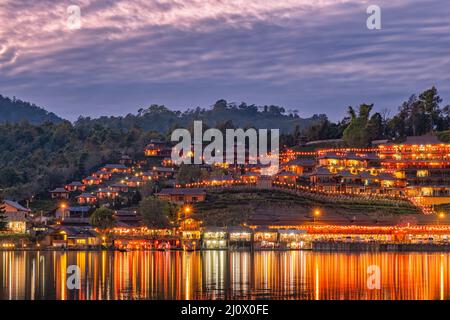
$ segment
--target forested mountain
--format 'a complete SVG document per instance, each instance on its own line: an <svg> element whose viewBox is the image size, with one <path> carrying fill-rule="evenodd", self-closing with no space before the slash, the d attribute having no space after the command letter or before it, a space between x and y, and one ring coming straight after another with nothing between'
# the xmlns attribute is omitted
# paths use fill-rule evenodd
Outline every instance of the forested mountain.
<svg viewBox="0 0 450 320"><path fill-rule="evenodd" d="M7 97L0 95L0 123L4 123L8 122L13 123L18 123L22 121L27 121L32 124L41 124L47 122L60 123L64 120L53 113L47 111L33 104L19 100L15 98L11 99Z"/></svg>

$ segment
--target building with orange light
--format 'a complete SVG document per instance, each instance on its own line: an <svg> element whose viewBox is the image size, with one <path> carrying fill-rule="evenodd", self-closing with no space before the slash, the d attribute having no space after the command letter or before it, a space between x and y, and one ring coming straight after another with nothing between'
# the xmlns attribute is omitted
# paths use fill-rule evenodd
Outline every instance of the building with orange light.
<svg viewBox="0 0 450 320"><path fill-rule="evenodd" d="M101 171L111 173L130 173L132 169L123 164L106 164L105 166L101 168Z"/></svg>
<svg viewBox="0 0 450 320"><path fill-rule="evenodd" d="M386 144L380 145L378 153L380 158L382 167L391 172L399 179L405 180L406 184L405 193L409 196L414 196L427 197L431 204L446 203L450 202L450 144L441 143L436 136L428 135L429 136L408 137L405 142L398 144Z"/></svg>
<svg viewBox="0 0 450 320"><path fill-rule="evenodd" d="M95 204L97 201L97 197L89 193L82 193L82 194L76 197L77 203L80 204Z"/></svg>
<svg viewBox="0 0 450 320"><path fill-rule="evenodd" d="M184 250L196 250L201 248L201 238L202 232L201 221L191 218L187 218L182 220L180 224L181 240L181 245Z"/></svg>
<svg viewBox="0 0 450 320"><path fill-rule="evenodd" d="M65 185L65 188L66 190L71 192L76 191L80 191L84 192L86 188L86 186L82 183L78 181L74 181L70 183Z"/></svg>
<svg viewBox="0 0 450 320"><path fill-rule="evenodd" d="M118 197L119 196L119 192L112 190L109 188L102 188L98 190L96 194L98 199L100 200L109 199L114 199Z"/></svg>
<svg viewBox="0 0 450 320"><path fill-rule="evenodd" d="M14 233L25 233L26 231L27 215L31 213L30 209L24 207L18 203L14 201L8 200L4 200L3 203L0 203L4 210L5 211L7 226L6 226L8 231Z"/></svg>
<svg viewBox="0 0 450 320"><path fill-rule="evenodd" d="M84 185L88 185L92 186L93 185L100 185L102 183L102 179L101 179L97 177L92 176L88 176L82 180L82 182Z"/></svg>
<svg viewBox="0 0 450 320"><path fill-rule="evenodd" d="M152 139L149 144L145 147L144 152L147 157L170 157L172 149L164 142L160 140Z"/></svg>
<svg viewBox="0 0 450 320"><path fill-rule="evenodd" d="M316 160L313 158L297 158L299 159L294 159L282 164L282 170L287 172L289 171L294 173L298 175L301 175L305 173L311 173L314 169L316 165Z"/></svg>
<svg viewBox="0 0 450 320"><path fill-rule="evenodd" d="M97 178L101 180L107 180L111 178L112 174L111 172L99 170L99 171L92 173L92 177Z"/></svg>

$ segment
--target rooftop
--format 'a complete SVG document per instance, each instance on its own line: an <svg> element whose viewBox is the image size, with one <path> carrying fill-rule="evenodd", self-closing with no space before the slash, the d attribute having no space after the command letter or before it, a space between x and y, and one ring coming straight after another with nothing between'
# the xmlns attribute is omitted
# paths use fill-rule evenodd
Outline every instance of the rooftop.
<svg viewBox="0 0 450 320"><path fill-rule="evenodd" d="M76 197L77 198L96 198L95 196L89 193L82 193L82 194Z"/></svg>
<svg viewBox="0 0 450 320"><path fill-rule="evenodd" d="M127 167L125 165L121 164L107 164L102 168L109 169L127 169Z"/></svg>
<svg viewBox="0 0 450 320"><path fill-rule="evenodd" d="M65 189L60 187L58 188L53 189L55 190L50 191L50 193L67 193L69 192Z"/></svg>
<svg viewBox="0 0 450 320"><path fill-rule="evenodd" d="M315 159L309 158L299 158L290 161L285 164L285 166L314 166L315 164Z"/></svg>
<svg viewBox="0 0 450 320"><path fill-rule="evenodd" d="M10 200L4 200L4 202L5 204L10 206L13 207L19 211L30 212L31 210L29 209L24 207L18 203L14 201Z"/></svg>
<svg viewBox="0 0 450 320"><path fill-rule="evenodd" d="M78 181L74 181L69 184L67 185L70 186L82 186L84 185L80 182Z"/></svg>
<svg viewBox="0 0 450 320"><path fill-rule="evenodd" d="M323 167L317 167L311 175L324 175L335 176L335 174L329 171L327 168Z"/></svg>

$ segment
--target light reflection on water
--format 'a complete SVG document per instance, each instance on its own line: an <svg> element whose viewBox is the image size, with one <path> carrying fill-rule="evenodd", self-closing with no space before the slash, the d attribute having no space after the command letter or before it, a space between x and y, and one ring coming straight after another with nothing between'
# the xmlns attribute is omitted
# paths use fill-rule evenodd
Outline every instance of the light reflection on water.
<svg viewBox="0 0 450 320"><path fill-rule="evenodd" d="M450 278L449 253L322 253L306 251L272 252L233 252L221 251L187 252L37 252L1 251L0 256L0 299L210 299L450 299ZM71 290L67 288L67 269L68 265L78 265L81 270L81 290ZM381 270L381 290L371 290L367 288L367 268L371 265L378 265Z"/></svg>

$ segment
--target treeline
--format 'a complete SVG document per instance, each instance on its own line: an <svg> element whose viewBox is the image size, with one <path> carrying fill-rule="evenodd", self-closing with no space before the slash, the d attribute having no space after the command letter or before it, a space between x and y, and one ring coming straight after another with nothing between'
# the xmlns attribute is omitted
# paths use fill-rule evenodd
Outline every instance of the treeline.
<svg viewBox="0 0 450 320"><path fill-rule="evenodd" d="M50 189L63 184L72 179L80 179L106 162L118 160L122 154L128 154L134 157L138 157L142 154L145 143L151 139L160 137L157 133L145 131L139 128L135 127L125 131L118 129L107 128L99 125L73 125L67 121L57 124L47 123L40 125L33 125L26 122L0 125L0 161L2 165L0 169L0 185L1 193L6 197L14 199L25 199L35 195L47 194Z"/></svg>
<svg viewBox="0 0 450 320"><path fill-rule="evenodd" d="M273 105L259 106L252 104L247 104L243 102L239 104L234 103L230 103L225 100L219 100L210 108L201 108L199 107L182 112L170 110L163 105L158 105L154 104L147 108L143 108L139 109L137 114L129 114L123 117L106 116L93 119L86 117L80 117L75 124L88 125L97 124L111 128L126 130L135 126L137 126L145 130L151 130L163 133L169 135L174 129L182 127L186 128L190 126L194 120L202 120L206 127L216 127L225 126L231 123L236 127L243 128L253 127L258 128L278 128L285 133L290 133L295 126L305 129L328 118L324 115L315 115L309 118L300 118L296 110L286 110L285 108Z"/></svg>
<svg viewBox="0 0 450 320"><path fill-rule="evenodd" d="M60 123L64 120L53 113L47 111L33 104L17 99L14 96L12 99L4 96L0 95L0 123L17 123L22 121L26 121L32 124L41 124L47 122Z"/></svg>
<svg viewBox="0 0 450 320"><path fill-rule="evenodd" d="M373 140L386 139L390 139L394 141L402 141L408 136L414 136L428 134L434 132L440 133L441 138L447 138L443 132L450 129L450 105L442 105L443 99L439 96L437 88L433 87L417 95L413 95L399 106L397 114L390 116L390 112L386 109L372 114L373 104L362 104L357 108L350 106L348 108L348 115L340 121L336 123L331 122L327 119L323 119L318 123L304 130L297 127L289 134L283 137L285 145L297 145L303 141L334 139L342 138L347 146L356 147L362 147L369 146Z"/></svg>

